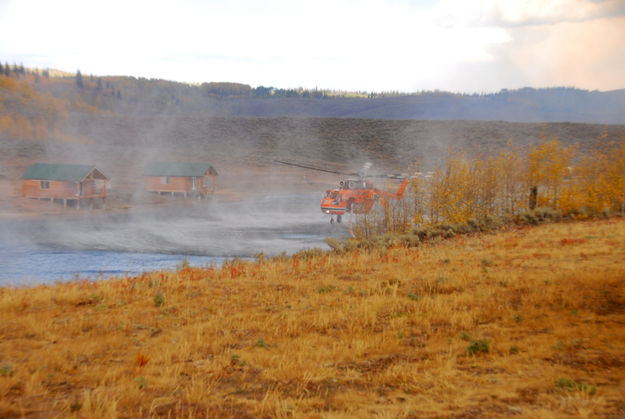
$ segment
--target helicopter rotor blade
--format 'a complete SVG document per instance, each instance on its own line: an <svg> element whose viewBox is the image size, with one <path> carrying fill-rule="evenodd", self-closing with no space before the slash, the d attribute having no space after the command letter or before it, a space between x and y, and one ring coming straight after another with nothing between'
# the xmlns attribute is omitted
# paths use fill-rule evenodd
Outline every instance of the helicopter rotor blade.
<svg viewBox="0 0 625 419"><path fill-rule="evenodd" d="M407 177L407 176L400 174L377 174L373 175L369 175L366 177L371 178L379 178L398 179L403 179Z"/></svg>
<svg viewBox="0 0 625 419"><path fill-rule="evenodd" d="M329 173L344 175L349 176L356 176L362 179L369 178L379 178L396 179L413 178L416 176L408 176L401 174L393 173L395 174L374 174L368 175L367 172L372 165L370 162L365 163L362 170L358 172L346 172L340 171L321 168L313 166L296 163L286 161L276 160L272 160L276 163L313 170Z"/></svg>
<svg viewBox="0 0 625 419"><path fill-rule="evenodd" d="M351 173L332 170L326 169L295 163L277 160L274 160L274 162L282 164L287 165L313 170L330 173L336 174L340 174L350 176L358 176L358 174L356 173Z"/></svg>

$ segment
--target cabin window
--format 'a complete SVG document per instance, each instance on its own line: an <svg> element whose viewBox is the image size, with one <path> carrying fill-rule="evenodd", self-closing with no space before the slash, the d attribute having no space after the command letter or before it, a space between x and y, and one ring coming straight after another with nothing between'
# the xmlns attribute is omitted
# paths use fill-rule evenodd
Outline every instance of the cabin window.
<svg viewBox="0 0 625 419"><path fill-rule="evenodd" d="M331 199L337 199L338 192L337 191L333 191L331 194Z"/></svg>
<svg viewBox="0 0 625 419"><path fill-rule="evenodd" d="M40 181L40 188L43 189L49 189L50 187L49 181L45 180L47 181Z"/></svg>
<svg viewBox="0 0 625 419"><path fill-rule="evenodd" d="M171 177L169 176L165 176L161 177L161 180L162 184L170 184L171 182Z"/></svg>

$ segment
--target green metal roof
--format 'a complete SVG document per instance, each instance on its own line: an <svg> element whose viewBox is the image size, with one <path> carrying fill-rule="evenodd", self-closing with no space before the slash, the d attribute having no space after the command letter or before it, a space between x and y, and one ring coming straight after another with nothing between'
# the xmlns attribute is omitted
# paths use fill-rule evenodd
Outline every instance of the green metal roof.
<svg viewBox="0 0 625 419"><path fill-rule="evenodd" d="M53 164L41 163L35 163L23 174L22 179L49 180L81 181L96 167L92 165Z"/></svg>
<svg viewBox="0 0 625 419"><path fill-rule="evenodd" d="M173 162L152 162L147 165L144 170L144 176L161 176L184 177L203 177L207 172L212 175L217 175L217 173L211 165L207 163L195 163Z"/></svg>

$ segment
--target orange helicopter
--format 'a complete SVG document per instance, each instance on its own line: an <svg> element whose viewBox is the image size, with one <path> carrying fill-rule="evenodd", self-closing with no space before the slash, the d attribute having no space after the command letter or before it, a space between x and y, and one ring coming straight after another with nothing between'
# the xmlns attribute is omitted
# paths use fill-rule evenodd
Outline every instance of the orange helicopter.
<svg viewBox="0 0 625 419"><path fill-rule="evenodd" d="M334 223L334 215L337 215L337 222L341 223L343 214L347 213L360 214L366 214L371 210L376 202L387 208L389 200L401 200L408 182L408 178L397 174L387 175L365 175L371 164L369 163L365 164L363 172L349 173L339 171L331 170L296 163L274 160L278 163L302 168L325 172L350 176L357 176L359 180L340 180L338 188L326 190L325 195L321 203L321 211L332 216L329 222ZM365 179L365 177L372 178L402 179L402 182L396 194L384 191L373 186L373 183Z"/></svg>

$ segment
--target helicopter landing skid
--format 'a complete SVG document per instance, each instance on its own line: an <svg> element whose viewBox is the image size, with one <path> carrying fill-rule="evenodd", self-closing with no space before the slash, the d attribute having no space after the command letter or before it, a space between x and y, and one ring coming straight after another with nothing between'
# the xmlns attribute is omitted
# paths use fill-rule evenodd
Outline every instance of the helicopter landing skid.
<svg viewBox="0 0 625 419"><path fill-rule="evenodd" d="M337 215L337 219L336 221L337 223L341 223L342 221L342 217L339 213L339 215ZM334 224L334 220L335 222L333 215L330 220L330 223L333 224Z"/></svg>

